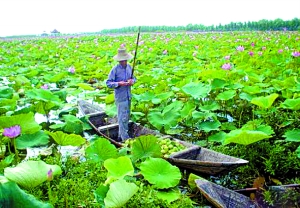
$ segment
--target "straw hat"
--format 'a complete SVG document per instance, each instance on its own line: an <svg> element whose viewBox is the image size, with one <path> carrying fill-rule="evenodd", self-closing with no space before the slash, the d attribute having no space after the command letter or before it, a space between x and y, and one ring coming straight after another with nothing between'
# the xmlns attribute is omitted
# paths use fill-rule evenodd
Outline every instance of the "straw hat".
<svg viewBox="0 0 300 208"><path fill-rule="evenodd" d="M127 54L126 48L122 46L118 49L118 54L113 57L113 59L117 61L129 60L134 57L130 54L128 52Z"/></svg>

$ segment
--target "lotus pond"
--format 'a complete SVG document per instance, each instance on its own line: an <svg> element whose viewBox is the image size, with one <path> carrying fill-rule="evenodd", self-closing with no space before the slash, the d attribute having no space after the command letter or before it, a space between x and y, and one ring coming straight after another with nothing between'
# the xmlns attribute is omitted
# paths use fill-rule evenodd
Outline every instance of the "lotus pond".
<svg viewBox="0 0 300 208"><path fill-rule="evenodd" d="M163 159L157 137L147 136L136 139L140 142L121 148L117 148L93 132L85 117L78 113L77 100L85 99L105 106L106 113L110 116L116 116L113 92L104 85L110 70L116 63L112 59L121 44L134 54L136 34L113 36L106 35L90 36L54 37L31 39L0 40L0 166L1 176L0 200L4 207L187 207L211 206L199 192L190 177L185 177L184 172ZM132 89L133 94L131 119L147 127L189 142L249 161L247 165L238 168L228 173L216 176L201 176L218 184L233 190L250 187L256 187L259 181L266 185L300 184L300 112L300 32L276 32L187 33L141 33L135 70L137 82ZM148 144L147 152L137 144ZM275 200L270 197L266 197L270 201ZM295 201L299 203L299 196Z"/></svg>

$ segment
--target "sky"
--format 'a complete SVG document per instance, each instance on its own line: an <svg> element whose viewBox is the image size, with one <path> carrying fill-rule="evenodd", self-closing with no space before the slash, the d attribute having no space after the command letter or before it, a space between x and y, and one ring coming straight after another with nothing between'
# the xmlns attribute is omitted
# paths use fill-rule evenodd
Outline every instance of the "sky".
<svg viewBox="0 0 300 208"><path fill-rule="evenodd" d="M185 26L189 24L202 24L207 26L212 25L227 24L231 22L237 22L258 21L262 19L273 20L277 18L285 20L291 20L294 18L300 18L300 0L0 0L0 37L15 35L23 35L47 33L55 29L62 33L98 32L104 29L120 28L130 26Z"/></svg>

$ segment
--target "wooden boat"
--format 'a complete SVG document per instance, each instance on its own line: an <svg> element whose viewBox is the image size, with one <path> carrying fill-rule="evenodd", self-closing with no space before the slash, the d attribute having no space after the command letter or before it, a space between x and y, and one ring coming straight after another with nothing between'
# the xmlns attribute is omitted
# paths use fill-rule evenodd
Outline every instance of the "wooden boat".
<svg viewBox="0 0 300 208"><path fill-rule="evenodd" d="M171 137L167 135L164 135L157 131L152 130L134 122L129 122L129 134L132 139L141 135L150 135L148 134L156 135L162 138L166 137L176 141L186 146L186 149L172 154L166 159L172 164L180 168L185 169L191 172L213 175L226 172L231 170L239 166L244 165L248 163L248 161L241 159L222 154L209 149L198 146L191 143L179 140ZM96 105L94 105L86 101L82 100L78 103L80 109L82 113L88 117L88 122L98 134L106 138L118 147L121 147L123 144L117 140L118 136L118 126L116 118L110 118L105 114L104 109Z"/></svg>
<svg viewBox="0 0 300 208"><path fill-rule="evenodd" d="M167 161L177 165L176 166L184 168L193 172L202 173L210 175L215 175L227 172L232 170L240 166L247 164L249 161L245 160L220 153L209 149L198 146L194 146L187 149L171 154Z"/></svg>
<svg viewBox="0 0 300 208"><path fill-rule="evenodd" d="M105 112L103 108L96 104L92 104L89 102L84 100L80 100L78 103L79 108L82 114L87 117L89 123L92 127L99 135L104 137L107 139L116 146L118 147L122 147L124 145L119 141L118 140L118 126L117 119L115 118L109 118ZM150 134L155 135L159 135L162 137L165 135L162 135L157 131L147 128L139 124L133 122L129 122L129 134L130 138L134 138L143 135L148 135Z"/></svg>
<svg viewBox="0 0 300 208"><path fill-rule="evenodd" d="M221 208L247 208L249 207L254 208L258 207L263 208L271 208L282 207L289 208L296 207L296 204L300 204L300 184L292 184L276 186L271 186L263 188L249 188L237 190L234 191L221 186L209 181L202 178L195 180L197 187L200 191L202 195L216 207ZM263 192L267 190L271 192L272 196L273 204L270 204L265 200ZM250 194L254 194L254 197L250 198ZM292 196L294 197L287 197Z"/></svg>
<svg viewBox="0 0 300 208"><path fill-rule="evenodd" d="M196 179L195 182L202 195L217 208L259 208L259 206L248 197L244 195L231 190L204 179Z"/></svg>

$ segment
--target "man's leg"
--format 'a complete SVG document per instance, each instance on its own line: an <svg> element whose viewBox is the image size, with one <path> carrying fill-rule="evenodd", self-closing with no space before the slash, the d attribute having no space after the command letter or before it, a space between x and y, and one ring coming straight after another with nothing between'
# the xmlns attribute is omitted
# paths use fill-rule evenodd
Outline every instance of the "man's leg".
<svg viewBox="0 0 300 208"><path fill-rule="evenodd" d="M121 137L122 141L124 141L129 138L128 132L128 128L130 107L130 101L127 100L127 101L118 102L117 105L118 116L119 132L119 137Z"/></svg>

